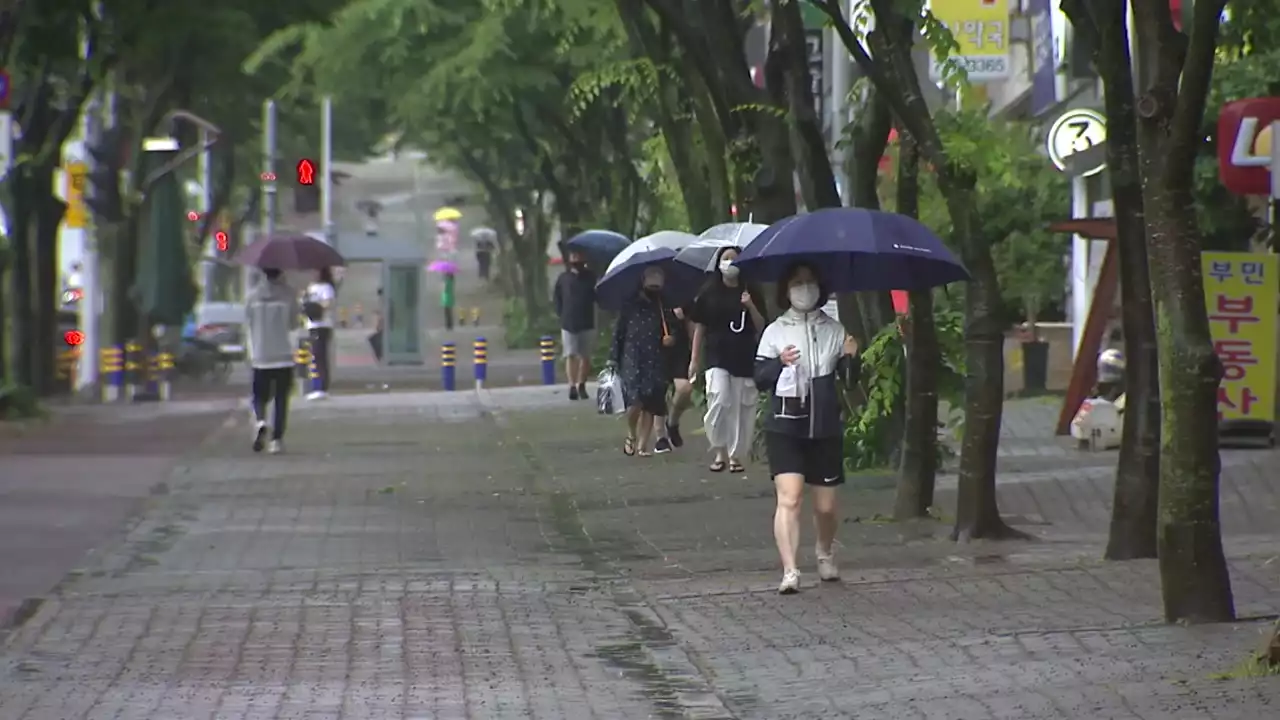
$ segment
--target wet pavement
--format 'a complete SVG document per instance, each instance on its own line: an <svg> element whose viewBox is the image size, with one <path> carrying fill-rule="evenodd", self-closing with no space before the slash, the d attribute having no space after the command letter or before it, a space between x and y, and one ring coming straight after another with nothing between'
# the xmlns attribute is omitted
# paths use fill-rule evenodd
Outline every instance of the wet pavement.
<svg viewBox="0 0 1280 720"><path fill-rule="evenodd" d="M1043 410L1014 403L1003 455L1002 501L1037 542L954 544L941 540L946 524L883 522L892 497L870 479L854 477L843 496L842 582L817 587L810 572L800 596L777 597L769 480L755 463L743 477L709 473L691 421L684 450L644 461L620 455L620 421L596 416L591 403L569 403L560 389L528 388L497 391L349 396L299 407L282 457L249 453L245 417L187 456L125 539L89 557L5 644L0 656L0 720L511 718L830 718L975 720L1267 718L1280 709L1280 677L1222 679L1257 647L1264 622L1186 628L1161 624L1155 564L1099 562L1104 529L1093 509L1115 456L1074 453L1035 431ZM1225 456L1227 490L1241 499L1223 504L1238 607L1242 617L1275 614L1280 578L1276 547L1274 452ZM938 504L945 511L953 504L944 478Z"/></svg>

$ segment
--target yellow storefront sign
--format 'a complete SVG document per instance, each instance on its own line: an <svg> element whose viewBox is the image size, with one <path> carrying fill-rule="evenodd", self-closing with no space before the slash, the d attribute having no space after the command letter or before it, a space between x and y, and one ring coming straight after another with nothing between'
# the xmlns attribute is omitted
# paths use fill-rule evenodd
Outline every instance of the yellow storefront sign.
<svg viewBox="0 0 1280 720"><path fill-rule="evenodd" d="M89 218L88 209L84 200L84 194L88 173L88 166L83 163L70 163L65 168L66 185L65 192L67 206L64 217L65 227L69 229L83 229L88 226Z"/></svg>
<svg viewBox="0 0 1280 720"><path fill-rule="evenodd" d="M1010 12L1008 0L929 0L929 10L936 19L948 28L959 47L948 56L964 69L970 82L984 82L1007 79L1011 74L1008 49ZM936 81L943 78L942 66L935 57L931 65L931 74Z"/></svg>
<svg viewBox="0 0 1280 720"><path fill-rule="evenodd" d="M1224 376L1218 394L1219 420L1275 421L1276 392L1277 310L1280 305L1280 269L1276 255L1253 253L1205 252L1202 256L1206 303L1215 350L1224 365Z"/></svg>

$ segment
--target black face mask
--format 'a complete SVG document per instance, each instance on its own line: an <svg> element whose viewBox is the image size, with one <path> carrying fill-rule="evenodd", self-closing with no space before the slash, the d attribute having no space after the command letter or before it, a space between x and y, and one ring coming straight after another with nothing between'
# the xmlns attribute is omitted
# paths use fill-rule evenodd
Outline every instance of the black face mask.
<svg viewBox="0 0 1280 720"><path fill-rule="evenodd" d="M661 287L645 287L643 290L645 295L651 298L658 298L661 294Z"/></svg>
<svg viewBox="0 0 1280 720"><path fill-rule="evenodd" d="M578 261L571 261L569 264L571 269L576 270L581 270L585 268L585 263Z"/></svg>

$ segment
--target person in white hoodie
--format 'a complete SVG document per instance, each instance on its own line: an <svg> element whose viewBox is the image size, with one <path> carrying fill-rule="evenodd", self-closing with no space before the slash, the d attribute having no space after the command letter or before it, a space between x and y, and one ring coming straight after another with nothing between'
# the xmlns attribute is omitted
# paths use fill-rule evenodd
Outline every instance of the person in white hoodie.
<svg viewBox="0 0 1280 720"><path fill-rule="evenodd" d="M843 425L838 377L851 384L858 371L858 344L839 323L821 310L829 296L815 268L799 262L787 270L778 286L778 306L786 311L763 330L756 356L754 377L758 390L769 394L769 409L765 417L766 453L776 492L774 532L783 570L780 594L798 593L801 583L796 560L799 547L801 502L804 488L808 484L814 507L817 566L821 581L839 580L833 545L837 528L836 490L844 481L843 456Z"/></svg>
<svg viewBox="0 0 1280 720"><path fill-rule="evenodd" d="M264 278L252 291L246 303L246 319L248 331L248 351L252 372L252 397L255 420L252 447L255 452L262 451L270 429L269 453L282 452L282 444L287 422L289 397L293 389L294 355L293 332L297 329L299 310L296 292L285 282L281 270L264 269ZM272 423L268 429L266 410L268 402L273 403Z"/></svg>

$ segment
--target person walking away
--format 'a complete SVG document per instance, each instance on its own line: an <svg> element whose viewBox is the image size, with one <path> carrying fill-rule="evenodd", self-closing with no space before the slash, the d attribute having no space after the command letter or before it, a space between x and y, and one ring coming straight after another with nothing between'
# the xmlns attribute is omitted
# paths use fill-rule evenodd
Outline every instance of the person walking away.
<svg viewBox="0 0 1280 720"><path fill-rule="evenodd" d="M742 473L745 469L741 461L749 452L754 435L758 393L754 380L754 360L759 341L759 334L766 324L761 309L763 302L758 289L744 286L739 280L739 269L732 264L739 254L739 249L730 247L719 251L715 270L695 299L691 315L694 324L693 355L688 371L690 377L696 377L705 359L706 367L705 381L707 408L704 418L704 429L714 457L709 469L714 472Z"/></svg>
<svg viewBox="0 0 1280 720"><path fill-rule="evenodd" d="M482 235L477 239L475 254L477 262L479 278L487 282L490 278L490 271L495 245L492 239L487 235Z"/></svg>
<svg viewBox="0 0 1280 720"><path fill-rule="evenodd" d="M296 329L299 312L296 293L285 282L280 270L264 269L265 281L261 282L251 291L245 310L248 333L248 352L252 373L252 403L255 419L251 446L255 452L262 452L269 431L270 435L269 452L273 454L281 452L287 421L289 398L293 388L294 348L291 336ZM273 407L272 421L268 427L266 411L269 401Z"/></svg>
<svg viewBox="0 0 1280 720"><path fill-rule="evenodd" d="M774 532L784 574L778 592L791 595L801 588L796 559L799 545L801 504L804 487L808 484L814 507L818 577L825 582L839 580L839 572L832 552L838 521L836 511L836 488L844 482L841 404L837 376L849 383L857 371L858 344L840 324L821 310L828 296L815 269L803 263L789 267L778 286L778 305L786 311L763 330L755 360L754 377L758 390L768 393L769 406L765 419L766 453L775 484L776 500Z"/></svg>
<svg viewBox="0 0 1280 720"><path fill-rule="evenodd" d="M306 399L313 400L323 399L328 396L331 380L331 362L333 330L332 310L336 295L333 272L331 268L324 268L319 271L317 280L307 288L303 309L307 319L307 326L311 347L311 352L314 358L319 379L319 388L309 392Z"/></svg>
<svg viewBox="0 0 1280 720"><path fill-rule="evenodd" d="M666 394L669 381L663 349L673 347L675 342L661 299L664 275L659 267L645 268L641 293L626 304L619 315L612 340L610 355L611 364L619 368L625 402L628 431L623 447L623 453L628 456L638 455L644 457L651 455L649 442L657 421L661 420L667 411Z"/></svg>
<svg viewBox="0 0 1280 720"><path fill-rule="evenodd" d="M655 453L665 453L683 445L683 439L679 429L680 418L692 403L693 386L689 372L692 355L692 324L684 307L664 308L664 318L673 340L672 344L662 348L666 374L670 381L671 391L666 416L658 418L654 430L656 438Z"/></svg>
<svg viewBox="0 0 1280 720"><path fill-rule="evenodd" d="M570 252L567 269L558 277L553 292L553 305L560 321L563 352L570 400L588 399L585 383L590 371L590 362L595 340L595 308L596 298L595 287L596 279L580 253Z"/></svg>
<svg viewBox="0 0 1280 720"><path fill-rule="evenodd" d="M452 331L454 327L455 287L455 283L456 279L454 274L450 273L444 275L444 280L441 295L441 303L445 324L446 330Z"/></svg>

